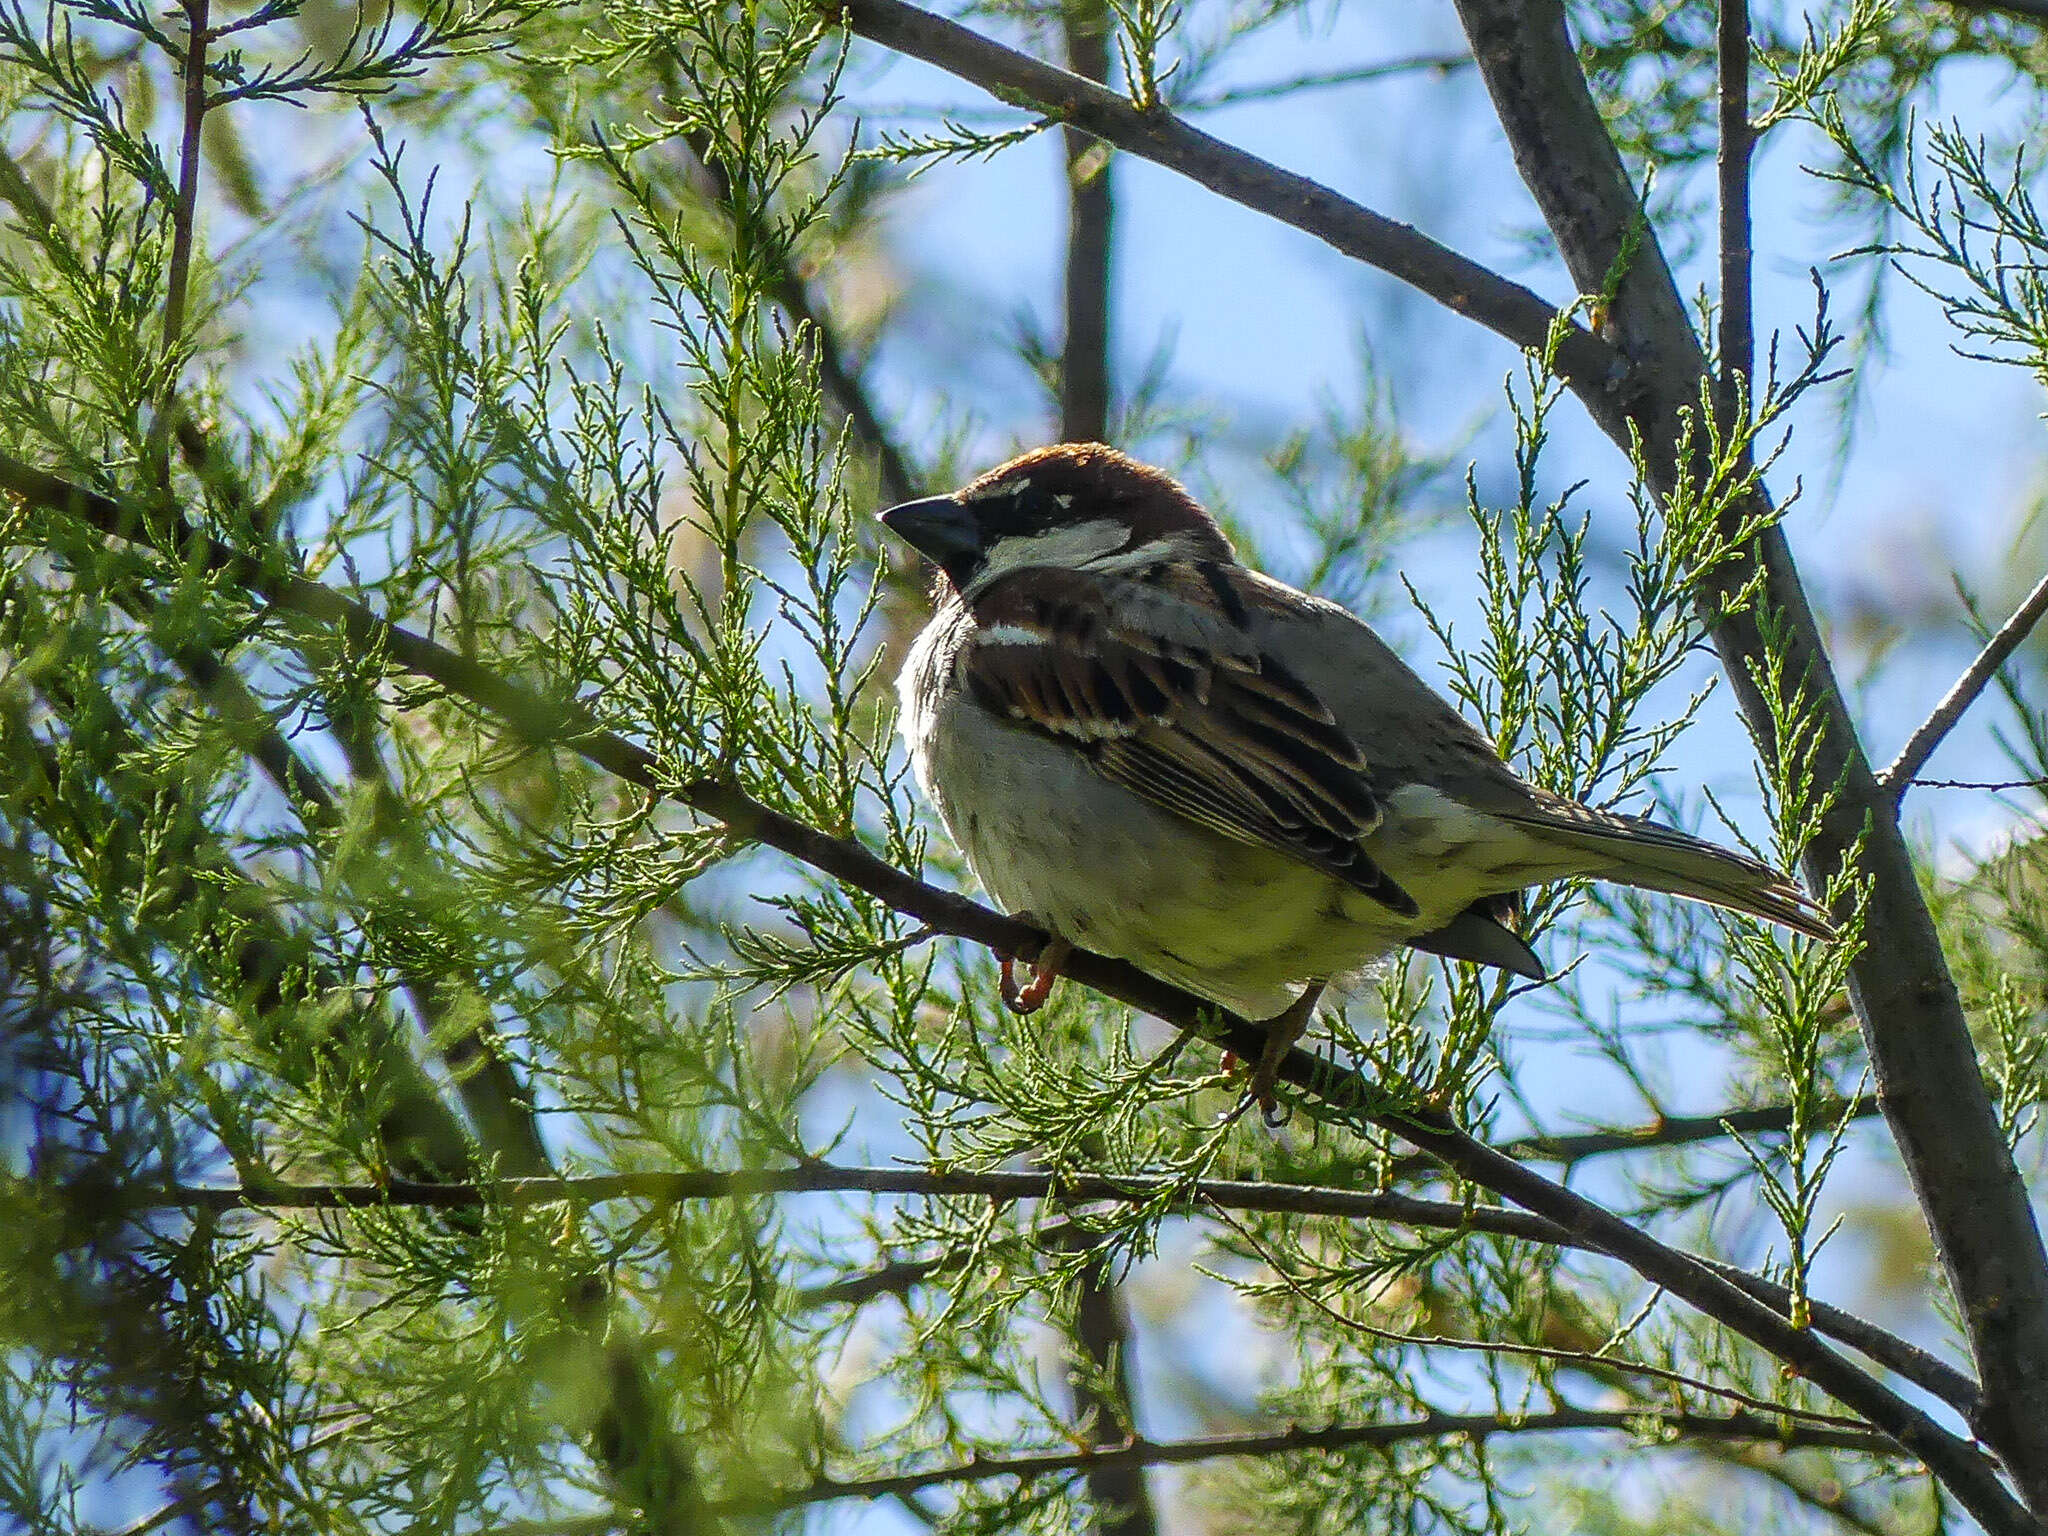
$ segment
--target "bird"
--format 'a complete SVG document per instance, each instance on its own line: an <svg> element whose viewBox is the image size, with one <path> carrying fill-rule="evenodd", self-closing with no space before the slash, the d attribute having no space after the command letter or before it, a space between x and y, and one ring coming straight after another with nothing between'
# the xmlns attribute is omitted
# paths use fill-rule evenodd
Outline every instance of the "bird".
<svg viewBox="0 0 2048 1536"><path fill-rule="evenodd" d="M1514 926L1527 886L1585 876L1746 912L1821 941L1835 936L1825 910L1769 865L1664 824L1574 802L1524 781L1490 742L1353 613L1246 566L1217 522L1171 475L1101 443L1061 443L1015 456L952 492L886 508L880 524L936 566L933 615L909 647L898 677L899 725L915 780L992 900L1049 935L1022 984L1003 955L1001 996L1018 1013L1036 1010L1075 947L1118 958L1268 1028L1248 1094L1273 1115L1276 1070L1330 986L1351 987L1402 945L1544 981L1546 968Z"/></svg>

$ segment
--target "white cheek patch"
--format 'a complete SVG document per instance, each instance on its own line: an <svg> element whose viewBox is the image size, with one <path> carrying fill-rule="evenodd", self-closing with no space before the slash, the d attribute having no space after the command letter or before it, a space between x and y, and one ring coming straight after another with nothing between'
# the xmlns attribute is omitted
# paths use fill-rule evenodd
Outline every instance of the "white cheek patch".
<svg viewBox="0 0 2048 1536"><path fill-rule="evenodd" d="M996 646L1041 646L1049 643L1047 635L1037 629L1015 624L996 624L978 628L973 639L977 645Z"/></svg>
<svg viewBox="0 0 2048 1536"><path fill-rule="evenodd" d="M1092 572L1112 574L1185 558L1189 552L1181 539L1167 537L1146 542L1126 551L1111 553L1088 562L1087 567Z"/></svg>
<svg viewBox="0 0 2048 1536"><path fill-rule="evenodd" d="M1071 569L1086 567L1121 548L1129 536L1129 526L1113 520L1099 519L1030 535L1020 535L1002 538L989 549L976 576L961 596L970 601L1000 577L1018 569L1031 566L1047 566Z"/></svg>

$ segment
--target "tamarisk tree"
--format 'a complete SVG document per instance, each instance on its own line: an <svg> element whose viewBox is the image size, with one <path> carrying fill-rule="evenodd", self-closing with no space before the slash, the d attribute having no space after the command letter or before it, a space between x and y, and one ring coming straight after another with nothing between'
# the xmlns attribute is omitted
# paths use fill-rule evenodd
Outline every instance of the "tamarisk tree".
<svg viewBox="0 0 2048 1536"><path fill-rule="evenodd" d="M1475 0L1366 8L1412 51L1272 80L1275 38L1344 19L1297 0L1030 0L945 13L901 1L9 0L0 5L0 1231L0 1509L32 1531L1611 1531L2048 1529L2048 1269L2039 1224L2048 877L2035 839L1931 867L1955 807L2048 781L2028 638L2048 593L1953 614L1982 648L1910 735L1865 718L1878 652L1838 646L1794 559L1810 534L1793 465L1862 451L1838 425L1883 369L1888 306L1931 295L1974 371L2048 373L2048 234L2032 196L2048 8L1962 0ZM888 681L927 600L868 515L1052 438L1109 440L1193 477L1258 564L1380 617L1530 779L1581 800L1700 817L1702 788L1750 785L1718 832L1801 874L1842 930L1832 945L1634 893L1534 891L1525 924L1557 976L1537 985L1422 955L1397 956L1283 1064L1284 1127L1245 1115L1224 1052L1257 1058L1261 1031L1109 958L1078 954L1044 1013L1000 1008L993 955L1033 956L1046 936L985 904L906 780ZM1406 327L1497 346L1458 409L1493 421L1470 446L1414 439L1395 409L1423 352L1381 345L1310 420L1203 392L1165 349L1134 363L1118 315L1154 231L1135 174L1399 286ZM1465 89L1533 200L1526 281L1220 135L1312 95ZM1787 255L1751 208L1751 164L1776 139L1797 143L1841 243L1796 324L1760 328L1753 273ZM1060 204L1014 206L1002 271L940 270L917 248L932 186L969 196L1024 164L1055 167ZM1836 1236L1850 1166L1859 1192L1908 1229L1905 1308L1880 1309ZM1990 718L2005 757L1906 828L1934 749ZM1058 293L1053 313L991 327L988 290L1012 279ZM1958 70L2003 92L1982 122L1949 118ZM1406 556L1426 539L1479 573L1452 590ZM1192 338L1236 302L1213 286L1175 321Z"/></svg>

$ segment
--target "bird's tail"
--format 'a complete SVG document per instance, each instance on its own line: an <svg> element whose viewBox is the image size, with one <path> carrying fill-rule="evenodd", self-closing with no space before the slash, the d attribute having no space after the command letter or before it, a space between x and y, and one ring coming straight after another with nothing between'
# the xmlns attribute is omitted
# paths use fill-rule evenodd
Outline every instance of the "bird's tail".
<svg viewBox="0 0 2048 1536"><path fill-rule="evenodd" d="M1585 858L1576 872L1645 889L1678 895L1763 918L1817 939L1832 940L1837 933L1825 910L1786 876L1755 859L1658 823L1621 816L1559 801L1514 820L1547 843Z"/></svg>

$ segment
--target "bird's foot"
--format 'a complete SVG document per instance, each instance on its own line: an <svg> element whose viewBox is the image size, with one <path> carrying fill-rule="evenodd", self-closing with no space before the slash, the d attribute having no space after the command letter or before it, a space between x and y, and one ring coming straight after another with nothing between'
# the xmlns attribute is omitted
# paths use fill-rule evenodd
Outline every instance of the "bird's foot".
<svg viewBox="0 0 2048 1536"><path fill-rule="evenodd" d="M1279 1070L1288 1053L1307 1030L1327 983L1318 980L1310 984L1296 1001L1280 1014L1265 1022L1267 1041L1246 1085L1244 1105L1257 1104L1267 1126L1272 1129L1283 1127L1291 1116L1278 1105L1274 1090Z"/></svg>
<svg viewBox="0 0 2048 1536"><path fill-rule="evenodd" d="M1000 955L1000 995L1006 1007L1015 1014L1026 1015L1036 1012L1045 1002L1064 962L1073 951L1073 945L1055 935L1049 938L1031 965L1030 979L1020 986L1015 975L1016 956ZM1044 926L1029 914L1018 914L1020 920Z"/></svg>

